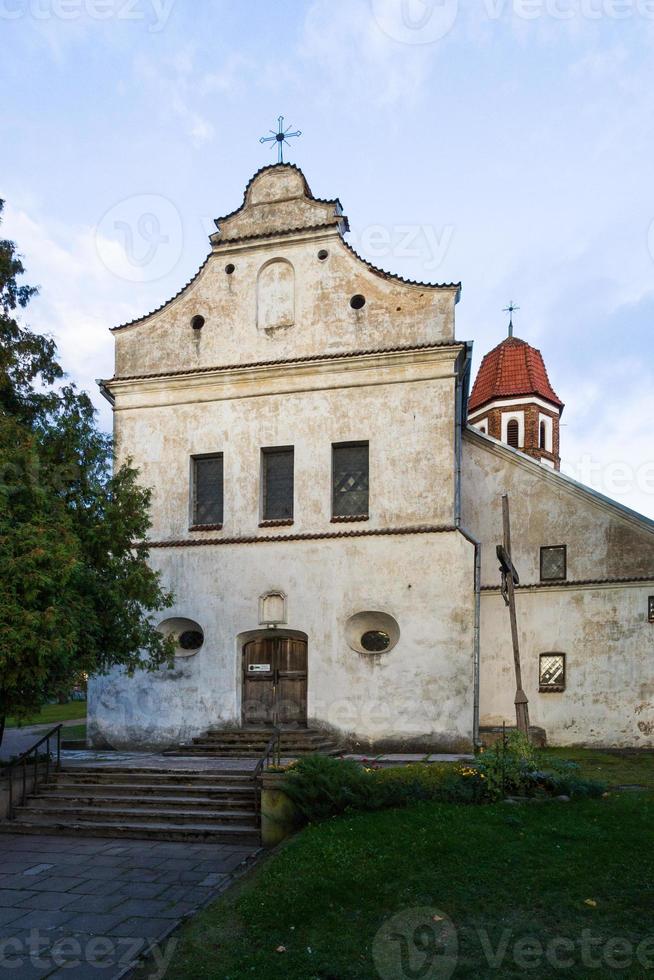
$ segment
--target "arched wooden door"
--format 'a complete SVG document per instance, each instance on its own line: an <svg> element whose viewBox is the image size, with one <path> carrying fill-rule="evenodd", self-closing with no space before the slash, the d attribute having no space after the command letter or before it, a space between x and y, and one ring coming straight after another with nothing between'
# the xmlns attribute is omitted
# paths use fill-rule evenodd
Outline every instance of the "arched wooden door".
<svg viewBox="0 0 654 980"><path fill-rule="evenodd" d="M242 722L244 726L269 726L274 725L304 727L307 723L307 641L286 637L266 637L249 642L243 649L243 677Z"/></svg>

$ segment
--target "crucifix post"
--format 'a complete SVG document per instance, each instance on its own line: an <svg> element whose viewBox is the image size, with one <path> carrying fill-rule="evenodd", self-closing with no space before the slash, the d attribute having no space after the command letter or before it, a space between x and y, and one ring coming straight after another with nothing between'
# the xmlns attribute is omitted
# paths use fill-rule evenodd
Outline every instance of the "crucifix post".
<svg viewBox="0 0 654 980"><path fill-rule="evenodd" d="M530 733L528 699L523 689L522 682L520 653L515 598L515 587L519 582L519 575L512 561L509 498L505 493L502 497L503 529L503 545L497 545L497 555L500 562L500 569L502 576L502 595L509 609L516 684L515 707L517 728L529 739Z"/></svg>

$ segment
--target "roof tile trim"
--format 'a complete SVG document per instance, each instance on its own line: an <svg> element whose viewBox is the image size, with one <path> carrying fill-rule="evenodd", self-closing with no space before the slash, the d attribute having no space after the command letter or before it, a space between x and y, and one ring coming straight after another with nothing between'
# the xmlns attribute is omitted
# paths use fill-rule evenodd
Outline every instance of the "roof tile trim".
<svg viewBox="0 0 654 980"><path fill-rule="evenodd" d="M464 349L465 343L454 340L413 345L409 345L386 348L358 349L360 350L301 356L296 358L236 363L224 365L193 368L147 374L118 376L101 382L108 385L113 381L131 381L194 375L245 369L290 364L297 364L335 360L341 360L356 357L395 353L408 353L441 348L449 348Z"/></svg>
<svg viewBox="0 0 654 980"><path fill-rule="evenodd" d="M165 548L194 547L219 545L306 541L379 536L394 536L441 533L458 533L458 528L448 525L421 525L408 527L308 533L263 535L224 538L184 539L140 542L138 546L145 549L154 548Z"/></svg>
<svg viewBox="0 0 654 980"><path fill-rule="evenodd" d="M564 580L516 585L516 591L530 591L545 589L585 587L586 586L618 584L633 584L654 582L654 571L652 575L645 576L620 577L597 579ZM501 587L494 585L485 585L481 587L481 592L496 593L501 594Z"/></svg>

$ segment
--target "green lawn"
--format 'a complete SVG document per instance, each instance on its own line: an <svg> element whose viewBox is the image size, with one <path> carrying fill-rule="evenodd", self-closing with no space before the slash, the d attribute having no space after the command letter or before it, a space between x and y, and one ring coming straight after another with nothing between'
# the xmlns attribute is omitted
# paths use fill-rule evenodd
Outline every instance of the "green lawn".
<svg viewBox="0 0 654 980"><path fill-rule="evenodd" d="M437 969L420 972L427 955L410 946L409 971L388 972L388 978L503 977L638 978L654 974L654 850L653 845L654 793L622 793L587 802L473 806L425 803L406 809L336 819L306 829L254 871L243 883L183 927L169 974L179 980L253 980L361 980L378 977L371 955L373 939L385 920L408 909L426 907L449 915L457 928L461 954L454 974ZM606 943L617 938L637 946L648 936L652 942L639 953L651 955L651 971L628 954L632 965L617 969L625 950ZM573 957L567 969L554 968L536 950L531 961L518 942L531 938L553 956ZM507 952L500 965L490 966L483 948L497 949L504 940ZM414 935L401 924L386 949L398 949L403 937ZM548 945L559 936L572 942L572 953ZM416 934L420 944L434 927L427 918L428 933Z"/></svg>
<svg viewBox="0 0 654 980"><path fill-rule="evenodd" d="M550 755L559 759L573 761L577 763L583 776L603 782L609 786L622 785L643 785L654 789L654 751L627 753L605 752L589 749L556 748L547 750L546 755Z"/></svg>
<svg viewBox="0 0 654 980"><path fill-rule="evenodd" d="M19 720L14 717L8 717L6 723L7 727L15 727L21 725L28 725L52 723L54 725L62 721L81 719L86 719L87 705L86 701L72 701L66 704L57 704L45 705L37 715L32 716L28 719Z"/></svg>
<svg viewBox="0 0 654 980"><path fill-rule="evenodd" d="M86 740L86 724L79 724L81 725L69 726L65 726L62 730L62 739L67 741L74 740Z"/></svg>

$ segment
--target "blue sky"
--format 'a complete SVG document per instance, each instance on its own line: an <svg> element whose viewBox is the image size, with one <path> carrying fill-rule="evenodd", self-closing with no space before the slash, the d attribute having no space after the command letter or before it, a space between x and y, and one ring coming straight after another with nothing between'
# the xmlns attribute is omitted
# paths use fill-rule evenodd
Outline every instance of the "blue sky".
<svg viewBox="0 0 654 980"><path fill-rule="evenodd" d="M246 181L274 155L258 142L280 115L303 132L288 157L302 167L316 196L341 198L352 227L351 243L375 264L422 280L464 282L456 335L475 341L475 363L506 334L504 308L512 297L521 305L515 332L542 349L555 388L566 404L561 434L565 470L629 505L654 517L654 364L649 344L654 307L654 111L654 0L249 0L0 0L2 187L7 209L3 234L16 240L41 294L31 307L26 322L57 337L64 366L94 396L104 426L110 426L109 409L94 390L94 378L113 374L110 326L149 311L179 290L204 259L213 218L239 206Z"/></svg>

